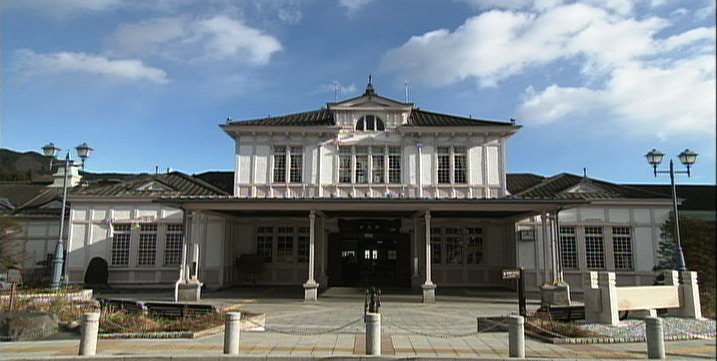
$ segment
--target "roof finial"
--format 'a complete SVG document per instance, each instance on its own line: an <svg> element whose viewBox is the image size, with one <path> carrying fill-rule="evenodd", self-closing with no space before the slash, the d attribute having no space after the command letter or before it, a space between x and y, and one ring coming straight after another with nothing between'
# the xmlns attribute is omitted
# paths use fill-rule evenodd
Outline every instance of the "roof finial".
<svg viewBox="0 0 717 361"><path fill-rule="evenodd" d="M376 93L372 84L372 76L370 73L369 77L369 81L365 92L366 95L371 95Z"/></svg>

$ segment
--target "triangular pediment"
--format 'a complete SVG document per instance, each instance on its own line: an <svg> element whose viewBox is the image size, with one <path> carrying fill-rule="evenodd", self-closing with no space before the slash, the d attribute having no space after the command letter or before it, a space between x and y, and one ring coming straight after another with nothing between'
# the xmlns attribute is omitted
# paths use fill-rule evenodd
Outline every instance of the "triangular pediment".
<svg viewBox="0 0 717 361"><path fill-rule="evenodd" d="M143 184L138 187L137 186L137 191L150 192L170 192L174 191L174 190L167 186L159 182L153 180Z"/></svg>
<svg viewBox="0 0 717 361"><path fill-rule="evenodd" d="M375 109L377 108L382 109L411 110L413 104L400 102L374 94L364 94L364 95L339 102L327 104L329 109L342 110Z"/></svg>
<svg viewBox="0 0 717 361"><path fill-rule="evenodd" d="M591 182L587 181L582 181L577 184L567 189L563 193L607 193L606 190Z"/></svg>

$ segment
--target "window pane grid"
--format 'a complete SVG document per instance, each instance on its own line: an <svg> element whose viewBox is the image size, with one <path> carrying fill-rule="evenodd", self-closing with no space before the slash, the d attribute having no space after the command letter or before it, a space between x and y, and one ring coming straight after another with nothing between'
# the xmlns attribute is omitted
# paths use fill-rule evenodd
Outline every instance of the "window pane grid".
<svg viewBox="0 0 717 361"><path fill-rule="evenodd" d="M613 237L613 247L615 267L616 269L625 270L633 270L633 258L632 245L630 233L630 228L626 227L613 227L612 231Z"/></svg>
<svg viewBox="0 0 717 361"><path fill-rule="evenodd" d="M560 259L562 267L568 269L578 269L578 258L576 236L575 227L560 227L559 230L560 234L559 237Z"/></svg>
<svg viewBox="0 0 717 361"><path fill-rule="evenodd" d="M164 265L167 266L177 265L181 264L183 231L183 225L179 224L168 224L167 229L165 245L164 261Z"/></svg>
<svg viewBox="0 0 717 361"><path fill-rule="evenodd" d="M143 225L140 225L140 229L138 249L138 255L137 262L138 266L150 266L155 265L157 241L157 225Z"/></svg>
<svg viewBox="0 0 717 361"><path fill-rule="evenodd" d="M585 230L586 257L587 267L591 269L601 269L605 268L603 240L603 232L601 227L586 227Z"/></svg>
<svg viewBox="0 0 717 361"><path fill-rule="evenodd" d="M121 266L125 266L129 264L129 260L131 231L131 224L116 224L112 227L114 228L112 243L111 260L111 265Z"/></svg>
<svg viewBox="0 0 717 361"><path fill-rule="evenodd" d="M473 265L483 263L483 229L479 227L433 227L431 231L432 255L432 263L439 264L444 264L461 265L468 264ZM444 255L445 259L440 258Z"/></svg>

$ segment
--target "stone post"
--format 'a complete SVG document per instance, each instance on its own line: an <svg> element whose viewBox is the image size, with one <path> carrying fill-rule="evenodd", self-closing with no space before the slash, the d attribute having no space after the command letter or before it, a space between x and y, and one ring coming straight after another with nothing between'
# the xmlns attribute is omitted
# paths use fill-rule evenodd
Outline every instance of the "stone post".
<svg viewBox="0 0 717 361"><path fill-rule="evenodd" d="M508 319L509 352L509 356L513 358L525 358L525 345L524 322L524 317L517 315L511 315Z"/></svg>
<svg viewBox="0 0 717 361"><path fill-rule="evenodd" d="M364 319L366 326L365 335L366 343L366 355L381 355L381 313L365 313Z"/></svg>
<svg viewBox="0 0 717 361"><path fill-rule="evenodd" d="M100 312L91 312L82 314L81 337L78 354L81 356L92 356L96 354L97 343L99 326Z"/></svg>
<svg viewBox="0 0 717 361"><path fill-rule="evenodd" d="M598 322L612 325L616 325L619 321L619 317L618 313L616 281L614 272L598 272L598 285L600 292L600 303L601 309Z"/></svg>
<svg viewBox="0 0 717 361"><path fill-rule="evenodd" d="M224 348L224 354L231 355L238 355L240 347L240 336L241 314L240 312L227 312L225 318Z"/></svg>
<svg viewBox="0 0 717 361"><path fill-rule="evenodd" d="M681 306L679 314L681 317L702 319L700 296L697 280L697 272L691 271L682 271L680 274L681 283L680 288L680 306Z"/></svg>
<svg viewBox="0 0 717 361"><path fill-rule="evenodd" d="M664 359L665 357L664 335L663 330L663 319L656 317L646 317L645 320L646 324L645 329L648 359Z"/></svg>
<svg viewBox="0 0 717 361"><path fill-rule="evenodd" d="M600 290L598 286L598 273L594 271L591 271L584 274L583 282L584 294L585 313L586 321L590 323L595 323L599 322L599 315L601 311Z"/></svg>

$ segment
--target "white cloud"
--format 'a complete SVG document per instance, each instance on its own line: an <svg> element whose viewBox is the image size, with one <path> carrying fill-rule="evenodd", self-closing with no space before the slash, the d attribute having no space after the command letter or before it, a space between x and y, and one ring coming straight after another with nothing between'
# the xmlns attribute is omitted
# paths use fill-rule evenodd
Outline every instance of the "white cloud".
<svg viewBox="0 0 717 361"><path fill-rule="evenodd" d="M187 17L159 18L148 20L133 24L126 24L117 29L110 37L110 46L113 53L138 56L157 55L170 59L194 61L199 60L214 60L221 61L232 60L255 65L263 65L269 62L272 55L282 49L281 43L275 38L245 24L241 21L224 15L217 15L212 17L196 19Z"/></svg>
<svg viewBox="0 0 717 361"><path fill-rule="evenodd" d="M337 81L335 81L329 84L322 84L316 93L326 93L330 92L338 96L351 95L356 93L358 89L356 85L353 83L349 85L344 85Z"/></svg>
<svg viewBox="0 0 717 361"><path fill-rule="evenodd" d="M339 0L339 5L343 6L349 10L349 12L356 12L370 3L374 1L375 0Z"/></svg>
<svg viewBox="0 0 717 361"><path fill-rule="evenodd" d="M382 59L382 67L387 70L399 72L422 83L440 86L473 77L483 86L493 86L503 79L523 72L530 67L544 65L557 60L577 56L585 56L593 63L608 66L638 57L651 54L654 50L653 36L668 25L666 21L656 18L647 18L642 20L628 19L615 15L604 9L577 3L572 5L559 6L538 14L527 12L493 11L484 12L467 20L453 32L445 29L436 30L411 38L404 44L387 52Z"/></svg>
<svg viewBox="0 0 717 361"><path fill-rule="evenodd" d="M50 74L84 74L109 78L122 81L147 81L157 84L164 84L169 81L166 72L160 69L146 66L140 60L128 59L112 60L107 58L83 53L62 52L47 54L39 54L27 49L18 50L17 54L21 59L19 63L22 64L21 73L26 76L40 76Z"/></svg>
<svg viewBox="0 0 717 361"><path fill-rule="evenodd" d="M197 33L205 37L206 44L204 57L219 60L231 58L237 58L246 60L250 63L260 65L266 64L273 53L280 51L282 47L279 41L273 37L264 34L259 30L249 27L238 21L222 15L201 21L197 29Z"/></svg>
<svg viewBox="0 0 717 361"><path fill-rule="evenodd" d="M614 71L603 89L560 87L556 85L551 85L541 92L535 92L532 88L528 88L526 99L520 109L521 119L532 124L542 124L591 115L600 119L604 125L616 127L625 132L652 133L664 138L669 134L696 134L715 131L715 120L717 115L715 109L715 57L711 55L703 55L698 57L677 61L665 67L650 66L636 62L630 63Z"/></svg>
<svg viewBox="0 0 717 361"><path fill-rule="evenodd" d="M402 45L386 52L381 62L382 69L399 73L405 78L427 85L442 86L465 80L476 80L479 86L496 86L504 79L538 69L550 73L558 61L566 60L581 67L583 78L570 85L553 84L539 89L528 87L519 111L522 122L537 125L576 119L599 119L622 130L647 130L659 136L715 131L715 27L683 27L677 27L667 19L648 13L634 14L636 5L627 1L586 0L581 2L537 8L538 1L522 3L509 1L497 6L509 10L489 10L469 18L455 30L439 29L412 37ZM494 2L475 0L477 4L485 5Z"/></svg>

